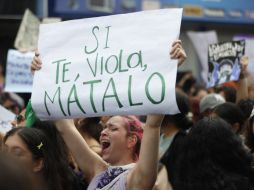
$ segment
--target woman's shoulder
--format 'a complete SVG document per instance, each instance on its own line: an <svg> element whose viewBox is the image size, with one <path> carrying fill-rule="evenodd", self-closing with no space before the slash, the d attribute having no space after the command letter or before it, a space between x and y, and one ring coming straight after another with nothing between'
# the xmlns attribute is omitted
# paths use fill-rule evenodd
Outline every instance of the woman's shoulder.
<svg viewBox="0 0 254 190"><path fill-rule="evenodd" d="M121 189L125 189L126 179L126 177L130 170L134 168L135 164L136 163L134 163L130 164L121 166L109 166L107 169L96 176L94 177L89 185L88 190L96 189L96 188L104 190L110 189L121 190Z"/></svg>

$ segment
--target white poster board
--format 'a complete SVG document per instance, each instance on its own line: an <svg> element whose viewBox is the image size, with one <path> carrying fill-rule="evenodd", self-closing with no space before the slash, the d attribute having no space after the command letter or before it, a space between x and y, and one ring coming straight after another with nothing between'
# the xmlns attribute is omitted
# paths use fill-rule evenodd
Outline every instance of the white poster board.
<svg viewBox="0 0 254 190"><path fill-rule="evenodd" d="M246 54L249 58L248 66L247 69L249 73L249 80L252 82L254 82L254 35L237 35L235 36L234 36L233 40L240 40L244 39L246 43L245 52L245 56Z"/></svg>
<svg viewBox="0 0 254 190"><path fill-rule="evenodd" d="M0 131L3 135L4 134L10 130L12 129L12 127L11 123L15 118L15 114L14 114L2 106L0 104Z"/></svg>
<svg viewBox="0 0 254 190"><path fill-rule="evenodd" d="M148 11L103 17L76 20L44 25L42 24L40 28L38 47L43 65L42 69L35 74L32 95L32 105L38 117L42 119L85 117L108 115L131 114L139 114L158 113L173 114L179 112L176 104L175 91L175 85L177 66L177 60L171 60L169 54L172 44L179 36L182 13L182 9L164 9L162 10Z"/></svg>
<svg viewBox="0 0 254 190"><path fill-rule="evenodd" d="M217 34L216 31L197 32L192 31L188 31L187 34L191 41L195 49L201 64L202 69L201 74L202 79L206 82L207 82L208 78L208 48L209 44L214 44L218 42Z"/></svg>
<svg viewBox="0 0 254 190"><path fill-rule="evenodd" d="M34 55L34 52L32 52L22 53L16 50L10 49L8 52L7 59L6 78L5 87L5 91L9 92L26 93L31 93L32 91L33 76L30 69L32 60Z"/></svg>

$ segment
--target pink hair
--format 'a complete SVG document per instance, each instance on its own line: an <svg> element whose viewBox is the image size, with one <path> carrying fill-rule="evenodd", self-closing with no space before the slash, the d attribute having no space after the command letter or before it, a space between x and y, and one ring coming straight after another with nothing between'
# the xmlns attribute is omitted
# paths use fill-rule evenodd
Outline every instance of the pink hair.
<svg viewBox="0 0 254 190"><path fill-rule="evenodd" d="M137 138L137 142L134 149L134 160L138 160L140 150L141 142L143 135L142 123L140 121L136 116L132 115L128 115L126 116L122 116L124 119L126 126L126 128L128 136L133 135L135 135Z"/></svg>

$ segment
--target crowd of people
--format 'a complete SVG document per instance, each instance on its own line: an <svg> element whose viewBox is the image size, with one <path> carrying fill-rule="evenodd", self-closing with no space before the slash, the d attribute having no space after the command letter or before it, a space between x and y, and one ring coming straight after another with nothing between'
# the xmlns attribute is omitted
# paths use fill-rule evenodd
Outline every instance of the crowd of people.
<svg viewBox="0 0 254 190"><path fill-rule="evenodd" d="M223 190L254 190L254 98L253 87L247 79L248 58L244 55L241 61L241 73L238 81L231 81L207 90L202 84L198 84L191 72L179 72L177 76L176 89L176 100L180 113L173 115L158 115L136 116L132 115L122 116L118 115L89 118L65 119L53 121L41 121L37 118L32 121L27 117L28 108L24 108L24 101L13 94L5 93L1 95L1 105L10 110L17 115L16 120L12 122L13 128L1 137L0 169L0 189L4 189L49 190L136 190ZM172 45L170 52L171 59L177 59L179 68L187 57L180 40L176 40ZM39 53L35 54L31 68L34 72L44 66L40 59Z"/></svg>

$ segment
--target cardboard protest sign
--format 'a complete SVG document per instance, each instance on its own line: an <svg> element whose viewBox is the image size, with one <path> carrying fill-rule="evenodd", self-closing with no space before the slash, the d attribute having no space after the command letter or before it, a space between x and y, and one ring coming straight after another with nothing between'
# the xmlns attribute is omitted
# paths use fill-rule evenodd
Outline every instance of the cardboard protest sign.
<svg viewBox="0 0 254 190"><path fill-rule="evenodd" d="M169 53L172 44L178 37L180 32L180 28L182 9L162 9L164 10L148 11L119 15L69 21L52 24L41 25L40 28L38 47L43 65L41 70L35 73L32 95L32 106L38 118L45 119L85 117L108 115L131 114L166 113L179 113L175 97L175 85L177 66L177 60L171 60Z"/></svg>
<svg viewBox="0 0 254 190"><path fill-rule="evenodd" d="M24 52L31 51L35 51L37 47L37 45L39 29L40 20L28 9L26 9L26 10L23 17L15 40L14 47L20 51Z"/></svg>
<svg viewBox="0 0 254 190"><path fill-rule="evenodd" d="M14 114L2 106L0 104L0 132L4 134L10 130L12 129L11 120L12 122L15 118L15 114Z"/></svg>
<svg viewBox="0 0 254 190"><path fill-rule="evenodd" d="M59 17L45 17L43 18L41 23L45 24L54 23L61 22L61 18Z"/></svg>
<svg viewBox="0 0 254 190"><path fill-rule="evenodd" d="M241 41L223 42L224 43L213 44L209 45L208 50L208 63L209 69L207 87L211 87L222 84L229 81L236 81L239 79L240 71L241 71L240 64L240 60L243 55L244 55L245 46L245 42L246 41L242 40Z"/></svg>
<svg viewBox="0 0 254 190"><path fill-rule="evenodd" d="M200 73L202 78L205 82L205 83L207 82L208 74L208 59L207 55L208 49L209 44L214 44L218 42L217 34L216 31L211 30L213 31L197 32L193 31L189 31L187 32L187 36L189 37L195 49L199 59L200 60L201 68L202 69ZM200 43L201 42L203 43Z"/></svg>
<svg viewBox="0 0 254 190"><path fill-rule="evenodd" d="M15 40L14 47L18 50L22 52L35 51L37 47L38 38L40 21L38 17L32 13L29 9L26 9L26 10L22 19L17 35ZM47 17L42 19L42 23L51 23L60 22L61 20L62 19L57 17L49 18L51 17Z"/></svg>
<svg viewBox="0 0 254 190"><path fill-rule="evenodd" d="M6 79L5 87L5 91L11 92L26 93L30 93L32 90L33 76L30 69L32 60L34 55L34 52L32 52L22 53L16 50L10 49L8 52L7 58Z"/></svg>

